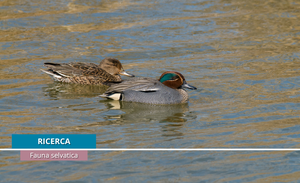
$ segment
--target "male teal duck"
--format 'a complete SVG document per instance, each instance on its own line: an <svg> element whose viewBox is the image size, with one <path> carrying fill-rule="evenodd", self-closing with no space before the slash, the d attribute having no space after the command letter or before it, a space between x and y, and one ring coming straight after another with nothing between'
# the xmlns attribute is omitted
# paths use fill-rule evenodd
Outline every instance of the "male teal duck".
<svg viewBox="0 0 300 183"><path fill-rule="evenodd" d="M188 101L188 95L184 88L195 90L197 88L188 84L185 80L184 76L181 73L173 71L167 71L162 74L159 80L143 77L136 78L132 78L125 80L120 83L113 84L101 97L116 100L145 103L154 104L173 104L184 103Z"/></svg>
<svg viewBox="0 0 300 183"><path fill-rule="evenodd" d="M110 85L107 83L117 83L122 81L122 80L119 74L127 76L134 77L134 75L125 72L119 60L112 58L106 58L101 61L99 65L92 63L73 62L71 63L43 63L48 69L45 70L41 69L41 70L49 75L56 81L68 83L72 83L92 85Z"/></svg>

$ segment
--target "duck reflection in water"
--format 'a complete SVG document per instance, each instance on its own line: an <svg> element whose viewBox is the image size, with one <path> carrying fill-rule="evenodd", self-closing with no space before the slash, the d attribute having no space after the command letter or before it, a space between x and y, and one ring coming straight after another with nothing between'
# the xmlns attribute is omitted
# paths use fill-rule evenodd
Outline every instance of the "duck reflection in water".
<svg viewBox="0 0 300 183"><path fill-rule="evenodd" d="M177 104L173 105L154 105L141 103L127 102L122 101L106 100L107 101L102 101L109 109L114 110L121 110L124 114L106 116L107 119L114 119L116 123L124 123L155 122L159 122L162 132L162 136L166 136L178 138L183 136L181 129L184 124L191 116L188 112L189 110L188 103Z"/></svg>
<svg viewBox="0 0 300 183"><path fill-rule="evenodd" d="M45 95L50 97L53 99L60 99L58 98L67 99L72 99L84 97L95 97L104 92L105 92L108 87L104 85L83 85L64 83L59 82L56 82L49 84L45 87L42 88Z"/></svg>

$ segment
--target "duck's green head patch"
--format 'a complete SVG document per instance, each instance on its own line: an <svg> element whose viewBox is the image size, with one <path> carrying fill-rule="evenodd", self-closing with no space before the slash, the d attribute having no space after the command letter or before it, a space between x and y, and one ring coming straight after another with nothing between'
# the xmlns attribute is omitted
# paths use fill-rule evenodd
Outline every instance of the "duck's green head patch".
<svg viewBox="0 0 300 183"><path fill-rule="evenodd" d="M161 80L158 80L162 83L169 80L175 80L179 78L179 76L177 74L173 73L168 73L164 75L159 79Z"/></svg>

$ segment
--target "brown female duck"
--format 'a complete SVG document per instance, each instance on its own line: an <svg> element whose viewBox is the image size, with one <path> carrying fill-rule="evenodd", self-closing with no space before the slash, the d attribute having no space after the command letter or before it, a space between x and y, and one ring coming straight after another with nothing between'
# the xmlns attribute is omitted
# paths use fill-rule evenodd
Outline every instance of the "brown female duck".
<svg viewBox="0 0 300 183"><path fill-rule="evenodd" d="M99 65L92 63L73 62L71 63L43 63L49 69L41 70L49 75L56 81L68 83L72 83L92 85L109 85L109 83L115 83L123 81L122 80L119 74L127 76L134 77L134 75L125 72L119 60L112 58L106 58L101 61Z"/></svg>

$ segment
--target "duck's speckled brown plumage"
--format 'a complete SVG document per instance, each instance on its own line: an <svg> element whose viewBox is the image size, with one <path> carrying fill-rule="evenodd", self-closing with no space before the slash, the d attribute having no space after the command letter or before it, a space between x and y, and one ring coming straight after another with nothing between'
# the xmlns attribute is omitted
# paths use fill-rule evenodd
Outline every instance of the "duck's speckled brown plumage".
<svg viewBox="0 0 300 183"><path fill-rule="evenodd" d="M119 74L130 76L135 76L129 74L124 71L121 64L119 60L112 58L106 58L100 62L100 66L93 63L84 63L80 62L64 63L58 64L60 63L47 63L43 64L49 69L42 71L52 76L54 80L67 83L87 84L90 85L102 85L107 83L116 82L121 82L122 80Z"/></svg>

